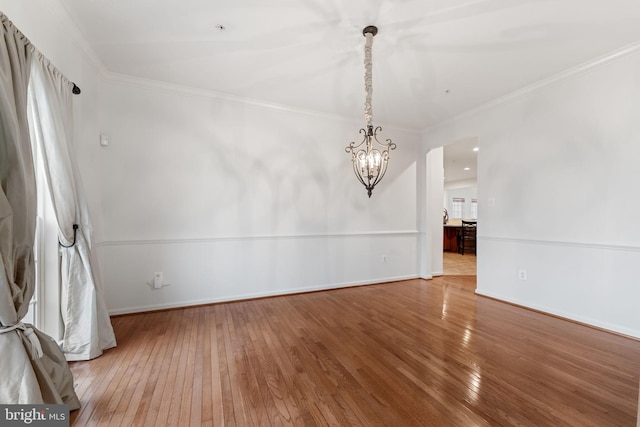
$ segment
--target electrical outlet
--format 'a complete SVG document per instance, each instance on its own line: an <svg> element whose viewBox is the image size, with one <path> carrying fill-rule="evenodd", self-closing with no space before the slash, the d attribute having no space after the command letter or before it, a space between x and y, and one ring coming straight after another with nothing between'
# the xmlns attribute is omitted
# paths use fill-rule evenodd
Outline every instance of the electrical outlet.
<svg viewBox="0 0 640 427"><path fill-rule="evenodd" d="M163 273L161 272L156 272L154 273L153 284L153 288L158 289L162 287L164 282Z"/></svg>
<svg viewBox="0 0 640 427"><path fill-rule="evenodd" d="M387 263L387 257L386 255L382 255L382 261L383 263Z"/></svg>
<svg viewBox="0 0 640 427"><path fill-rule="evenodd" d="M527 279L527 270L521 269L518 272L518 276L520 280L522 280L526 281Z"/></svg>

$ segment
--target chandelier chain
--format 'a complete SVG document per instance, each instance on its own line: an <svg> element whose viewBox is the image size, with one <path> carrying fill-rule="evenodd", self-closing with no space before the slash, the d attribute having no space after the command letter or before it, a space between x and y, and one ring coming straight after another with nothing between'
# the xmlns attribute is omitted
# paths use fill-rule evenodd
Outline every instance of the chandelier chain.
<svg viewBox="0 0 640 427"><path fill-rule="evenodd" d="M373 125L372 96L373 91L372 78L372 52L373 34L369 33L364 34L366 38L365 49L365 57L364 61L365 69L365 80L364 78L366 97L364 107L365 107L364 116L368 128Z"/></svg>

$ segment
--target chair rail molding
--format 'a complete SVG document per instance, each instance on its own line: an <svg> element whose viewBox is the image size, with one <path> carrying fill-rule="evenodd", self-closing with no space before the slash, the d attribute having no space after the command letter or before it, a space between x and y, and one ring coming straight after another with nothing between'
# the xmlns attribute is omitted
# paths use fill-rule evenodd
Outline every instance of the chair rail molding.
<svg viewBox="0 0 640 427"><path fill-rule="evenodd" d="M547 245L586 248L607 250L640 252L640 246L630 245L623 245L607 243L582 242L574 241L548 240L521 238L513 238L493 236L488 236L478 235L477 238L479 241L498 242L504 242L535 245Z"/></svg>
<svg viewBox="0 0 640 427"><path fill-rule="evenodd" d="M316 234L285 234L263 235L233 236L223 236L199 238L179 238L157 239L123 240L105 240L95 244L96 247L109 246L134 245L148 245L177 244L186 243L190 244L199 243L209 243L229 241L245 241L268 240L294 240L331 238L329 239L344 238L389 237L406 236L418 236L420 233L416 230L401 230L399 231L378 231L364 232Z"/></svg>

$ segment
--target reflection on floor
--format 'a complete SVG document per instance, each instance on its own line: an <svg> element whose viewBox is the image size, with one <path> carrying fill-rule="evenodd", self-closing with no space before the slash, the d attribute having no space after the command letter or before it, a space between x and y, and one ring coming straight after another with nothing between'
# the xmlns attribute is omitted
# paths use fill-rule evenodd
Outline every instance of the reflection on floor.
<svg viewBox="0 0 640 427"><path fill-rule="evenodd" d="M472 253L463 255L451 252L443 252L443 271L444 275L476 275L476 255Z"/></svg>

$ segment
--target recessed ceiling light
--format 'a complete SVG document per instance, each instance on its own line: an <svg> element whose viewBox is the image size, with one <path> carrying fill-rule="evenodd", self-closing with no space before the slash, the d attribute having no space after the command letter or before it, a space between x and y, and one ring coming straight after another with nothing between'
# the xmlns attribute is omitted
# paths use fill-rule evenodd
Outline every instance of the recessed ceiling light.
<svg viewBox="0 0 640 427"><path fill-rule="evenodd" d="M479 151L479 147L474 147L473 150L474 152L478 152Z"/></svg>
<svg viewBox="0 0 640 427"><path fill-rule="evenodd" d="M464 169L465 171L469 171L470 169L470 167L465 167Z"/></svg>

